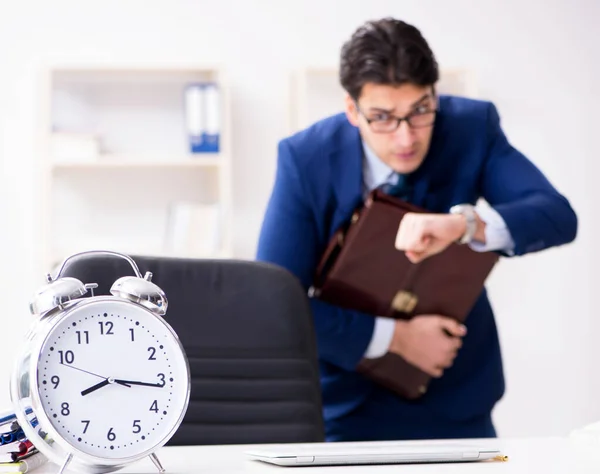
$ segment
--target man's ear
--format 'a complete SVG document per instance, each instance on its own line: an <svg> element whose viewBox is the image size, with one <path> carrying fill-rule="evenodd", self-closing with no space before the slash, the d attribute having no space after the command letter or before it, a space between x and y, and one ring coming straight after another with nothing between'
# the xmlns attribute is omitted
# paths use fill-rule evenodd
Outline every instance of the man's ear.
<svg viewBox="0 0 600 474"><path fill-rule="evenodd" d="M345 112L349 122L354 126L358 128L358 122L359 116L355 101L351 98L349 94L346 94L345 99Z"/></svg>

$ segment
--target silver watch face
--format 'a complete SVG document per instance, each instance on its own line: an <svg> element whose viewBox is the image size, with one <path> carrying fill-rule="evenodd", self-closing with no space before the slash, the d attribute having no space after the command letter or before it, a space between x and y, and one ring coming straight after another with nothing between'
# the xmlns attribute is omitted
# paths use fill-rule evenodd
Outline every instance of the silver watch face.
<svg viewBox="0 0 600 474"><path fill-rule="evenodd" d="M458 204L453 206L450 210L450 213L457 214L462 214L468 217L474 213L475 208L476 207L470 204Z"/></svg>
<svg viewBox="0 0 600 474"><path fill-rule="evenodd" d="M477 229L477 224L475 216L475 207L470 204L459 204L454 206L450 209L450 213L455 214L459 214L465 216L466 220L466 227L465 234L461 238L459 242L465 244L471 242L475 233Z"/></svg>

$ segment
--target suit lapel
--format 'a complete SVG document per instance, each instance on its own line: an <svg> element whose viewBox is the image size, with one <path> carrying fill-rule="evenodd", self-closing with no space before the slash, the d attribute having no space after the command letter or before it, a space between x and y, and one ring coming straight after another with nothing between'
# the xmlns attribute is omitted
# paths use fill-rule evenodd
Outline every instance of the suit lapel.
<svg viewBox="0 0 600 474"><path fill-rule="evenodd" d="M339 147L332 151L331 161L332 165L332 174L333 186L339 209L347 213L351 212L359 205L363 202L362 163L363 154L361 138L357 128L349 123L342 128L339 140Z"/></svg>
<svg viewBox="0 0 600 474"><path fill-rule="evenodd" d="M444 124L443 114L440 112L436 118L429 149L427 154L422 164L414 173L414 178L413 203L418 206L427 207L428 195L434 185L438 175L445 176L448 171L443 169L443 161L442 156L445 145L447 135Z"/></svg>

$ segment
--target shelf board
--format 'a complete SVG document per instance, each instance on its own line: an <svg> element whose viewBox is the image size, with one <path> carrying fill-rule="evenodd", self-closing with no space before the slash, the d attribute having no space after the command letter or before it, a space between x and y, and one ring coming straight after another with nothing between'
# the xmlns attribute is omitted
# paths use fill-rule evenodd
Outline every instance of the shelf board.
<svg viewBox="0 0 600 474"><path fill-rule="evenodd" d="M223 71L223 64L215 63L170 62L130 62L124 63L99 61L97 62L61 63L55 63L47 66L48 70L54 73L76 74L81 73L174 73L213 73Z"/></svg>
<svg viewBox="0 0 600 474"><path fill-rule="evenodd" d="M178 158L173 158L169 159L157 157L145 158L141 156L140 157L109 155L102 156L98 161L86 162L55 162L50 165L53 170L87 170L116 169L191 169L213 167L221 167L224 163L225 159L224 154L214 153L201 154Z"/></svg>

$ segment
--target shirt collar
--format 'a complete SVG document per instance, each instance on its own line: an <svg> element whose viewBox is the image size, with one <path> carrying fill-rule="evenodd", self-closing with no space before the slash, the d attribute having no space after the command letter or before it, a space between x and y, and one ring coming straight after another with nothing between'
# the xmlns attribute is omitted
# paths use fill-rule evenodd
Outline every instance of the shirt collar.
<svg viewBox="0 0 600 474"><path fill-rule="evenodd" d="M375 189L385 183L392 182L395 175L393 169L380 160L371 148L367 145L364 139L362 142L364 155L363 168L365 185L368 191Z"/></svg>

